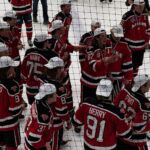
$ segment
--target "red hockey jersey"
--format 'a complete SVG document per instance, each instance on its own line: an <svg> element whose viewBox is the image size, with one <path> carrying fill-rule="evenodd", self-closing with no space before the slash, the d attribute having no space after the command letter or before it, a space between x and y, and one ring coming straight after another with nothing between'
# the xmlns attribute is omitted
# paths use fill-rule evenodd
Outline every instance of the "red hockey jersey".
<svg viewBox="0 0 150 150"><path fill-rule="evenodd" d="M129 11L128 12L124 14L122 19L121 24L123 27L124 31L124 35L125 39L129 45L130 49L136 51L140 50L144 50L148 44L149 42L149 37L148 32L149 26L148 15L143 13L140 15L136 14L136 12L134 12L131 10Z"/></svg>
<svg viewBox="0 0 150 150"><path fill-rule="evenodd" d="M93 150L106 149L114 149L116 146L116 140L117 136L122 136L120 137L128 138L131 133L130 134L131 131L129 125L126 124L123 116L117 108L109 104L102 103L98 103L98 101L96 104L82 103L76 112L73 119L73 123L76 125L83 125L84 123L84 144L85 148Z"/></svg>
<svg viewBox="0 0 150 150"><path fill-rule="evenodd" d="M22 109L22 102L21 95L19 87L19 85L16 81L11 79L6 79L8 80L0 80L0 113L0 131L7 131L12 130L18 127L19 123L18 121L18 117L21 113Z"/></svg>
<svg viewBox="0 0 150 150"><path fill-rule="evenodd" d="M26 150L31 149L37 149L44 148L47 141L48 143L51 139L53 134L53 113L52 109L42 102L35 102L32 104L31 111L31 115L28 119L25 128L25 148Z"/></svg>
<svg viewBox="0 0 150 150"><path fill-rule="evenodd" d="M61 38L57 40L58 39L52 39L53 43L52 48L53 51L57 53L60 58L63 59L65 67L65 69L69 69L69 67L71 64L71 58L70 53L73 53L74 47L73 45L69 44L65 38L61 37Z"/></svg>
<svg viewBox="0 0 150 150"><path fill-rule="evenodd" d="M70 118L67 105L66 102L66 90L64 86L56 80L52 80L47 78L43 76L42 76L36 80L40 81L39 82L39 85L43 83L50 83L55 85L57 92L56 91L57 95L57 101L53 104L54 108L54 110L55 114L54 112L53 125L54 129L57 130L61 128L62 128L64 123L62 122L66 121L66 122L70 121Z"/></svg>
<svg viewBox="0 0 150 150"><path fill-rule="evenodd" d="M63 36L63 38L68 39L69 29L72 22L72 15L70 14L67 15L62 12L60 12L57 14L56 15L52 21L57 20L61 20L62 21L65 28L65 32ZM51 26L51 22L49 25L49 29Z"/></svg>
<svg viewBox="0 0 150 150"><path fill-rule="evenodd" d="M106 77L108 72L108 70L107 65L101 60L105 57L108 57L112 55L112 48L109 46L102 49L101 49L97 47L90 48L84 51L80 51L79 54L79 59L81 67L81 83L92 88L96 88L100 80L101 79Z"/></svg>
<svg viewBox="0 0 150 150"><path fill-rule="evenodd" d="M10 0L10 2L14 11L15 11L17 15L26 14L27 13L31 13L32 11L32 0Z"/></svg>
<svg viewBox="0 0 150 150"><path fill-rule="evenodd" d="M36 75L41 75L43 71L44 67L43 68L44 64L48 63L49 59L58 55L50 50L44 49L32 48L27 50L23 60L22 62L21 69L21 75L24 81L27 85L27 93L31 95L36 95L34 94L38 93L38 88L39 88L36 82L37 82L35 78Z"/></svg>
<svg viewBox="0 0 150 150"><path fill-rule="evenodd" d="M149 125L148 114L150 114L150 110L149 109L150 103L144 95L139 92L133 93L135 92L129 91L126 89L124 89L120 91L120 92L116 97L113 102L115 106L119 107L121 110L121 111L125 113L126 120L130 123L134 131L131 138L127 140L128 142L128 144L135 145L140 147L141 146L146 145L147 139L147 137L146 132L149 131Z"/></svg>
<svg viewBox="0 0 150 150"><path fill-rule="evenodd" d="M82 35L80 42L80 44L85 45L91 46L92 45L93 37L94 39L94 34L91 30L90 32L88 32Z"/></svg>
<svg viewBox="0 0 150 150"><path fill-rule="evenodd" d="M111 66L107 67L109 68L109 75L110 75L112 79L117 80L125 80L132 81L133 79L133 74L132 57L131 50L129 48L127 43L122 40L120 40L113 48L113 53L117 54L118 56L119 54L119 58L118 61L115 62L109 65Z"/></svg>

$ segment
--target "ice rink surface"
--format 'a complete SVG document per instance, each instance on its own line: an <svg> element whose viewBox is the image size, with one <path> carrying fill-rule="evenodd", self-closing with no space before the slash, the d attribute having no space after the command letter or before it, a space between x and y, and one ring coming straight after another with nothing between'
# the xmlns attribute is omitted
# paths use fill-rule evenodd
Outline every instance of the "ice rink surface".
<svg viewBox="0 0 150 150"><path fill-rule="evenodd" d="M93 19L99 20L101 23L103 28L109 33L110 29L113 25L115 25L119 24L122 16L128 9L131 9L125 6L125 0L115 0L111 3L107 2L100 3L99 0L74 0L72 3L72 12L73 21L70 29L69 36L69 41L73 44L78 45L81 35L88 31L90 31L90 24ZM78 58L78 53L74 52L71 57L72 59L72 64L70 69L70 73L72 85L73 95L74 101L74 105L77 109L80 99L80 68ZM63 150L83 150L83 132L79 133L81 134L76 134L73 130L65 131L64 139L69 140L67 139L71 140L69 143L61 148ZM59 5L61 0L47 0L48 2L48 8L49 20L51 21L54 16L60 9ZM33 27L34 33L44 31L42 32L47 32L47 26L46 26L42 24L43 20L42 14L41 3L39 3L39 7L38 18L39 22L35 24L36 23L33 23ZM150 75L150 50L145 51L145 56L143 65L140 69L140 73L146 73ZM24 150L23 146L24 140L24 122L26 122L26 120L29 114L29 108L30 110L29 106L24 112L25 116L25 120L21 120L21 138L22 136L21 146L17 149L21 150ZM11 9L11 7L7 0L0 0L0 17L3 16L4 12ZM28 47L28 46L26 42L26 36L25 29L23 26L22 39L22 40L25 45L25 49L23 49L20 53L23 59L24 52ZM23 97L26 101L26 96L24 91ZM149 92L148 95L146 96L149 96Z"/></svg>

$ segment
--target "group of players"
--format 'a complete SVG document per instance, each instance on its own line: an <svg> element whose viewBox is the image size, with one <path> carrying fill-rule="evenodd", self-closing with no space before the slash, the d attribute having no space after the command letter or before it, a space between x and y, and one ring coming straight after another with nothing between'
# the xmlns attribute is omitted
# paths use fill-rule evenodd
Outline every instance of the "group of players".
<svg viewBox="0 0 150 150"><path fill-rule="evenodd" d="M18 18L17 12L22 10L23 7L19 8L19 5L13 7L16 12L12 11L6 11L3 17L3 22L0 23L0 118L0 145L5 145L7 150L16 150L20 143L19 119L25 105L22 96L23 83L25 85L28 102L31 106L30 115L26 121L25 130L25 137L24 150L58 150L60 146L67 143L63 138L64 128L69 129L74 125L74 129L78 134L81 130L81 126L84 125L84 150L125 150L129 149L134 150L148 150L147 144L148 134L150 127L149 117L150 109L150 103L144 94L149 91L150 85L150 79L148 75L138 75L138 68L142 65L145 50L149 45L149 37L150 33L148 17L149 13L144 0L133 0L131 9L123 15L120 25L112 27L110 31L110 35L107 35L105 29L101 28L101 23L98 21L92 21L91 26L91 31L84 34L81 38L80 45L76 46L72 45L68 39L69 28L72 22L71 7L71 1L67 0L62 0L60 6L61 10L49 24L49 34L40 32L35 34L33 42L34 48L29 41L31 48L27 49L24 57L22 61L20 59L19 50L24 47L20 39L21 32L16 22ZM69 74L69 68L71 64L71 59L70 54L74 51L79 52L79 58L81 69L81 102L79 107L75 113L74 111L71 84Z"/></svg>

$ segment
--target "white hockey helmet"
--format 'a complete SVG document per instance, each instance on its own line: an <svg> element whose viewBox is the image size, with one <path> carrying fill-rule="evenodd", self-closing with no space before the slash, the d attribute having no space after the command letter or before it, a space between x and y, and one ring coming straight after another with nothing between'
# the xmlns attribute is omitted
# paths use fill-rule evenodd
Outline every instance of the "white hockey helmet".
<svg viewBox="0 0 150 150"><path fill-rule="evenodd" d="M141 86L142 86L150 80L150 77L148 75L144 74L142 75L137 75L134 79L134 83L132 87L132 91L135 92L139 90Z"/></svg>
<svg viewBox="0 0 150 150"><path fill-rule="evenodd" d="M145 1L143 0L134 0L133 4L136 5L144 5L145 3Z"/></svg>
<svg viewBox="0 0 150 150"><path fill-rule="evenodd" d="M71 0L61 0L61 4L59 5L71 5Z"/></svg>
<svg viewBox="0 0 150 150"><path fill-rule="evenodd" d="M96 95L100 96L109 97L113 89L113 85L111 81L112 80L106 79L102 79L99 83L96 90Z"/></svg>
<svg viewBox="0 0 150 150"><path fill-rule="evenodd" d="M123 29L121 25L117 25L119 26L113 26L111 30L111 31L114 35L116 37L124 37Z"/></svg>
<svg viewBox="0 0 150 150"><path fill-rule="evenodd" d="M56 89L55 85L49 83L45 83L41 85L39 89L39 92L35 95L35 99L38 100L40 100L46 96L52 94L56 93Z"/></svg>
<svg viewBox="0 0 150 150"><path fill-rule="evenodd" d="M98 28L94 30L94 36L101 35L99 34L106 33L106 30L101 28Z"/></svg>
<svg viewBox="0 0 150 150"><path fill-rule="evenodd" d="M49 28L49 32L51 32L57 29L64 27L63 22L60 20L54 20L52 23L52 25L50 29Z"/></svg>
<svg viewBox="0 0 150 150"><path fill-rule="evenodd" d="M3 19L5 17L8 17L16 19L17 18L16 14L17 13L11 10L7 11L4 13Z"/></svg>
<svg viewBox="0 0 150 150"><path fill-rule="evenodd" d="M21 62L17 61L14 61L11 57L7 56L4 56L0 57L0 68L4 68L12 66L12 67L16 67L20 65L18 64Z"/></svg>
<svg viewBox="0 0 150 150"><path fill-rule="evenodd" d="M44 65L46 67L50 69L53 69L59 67L64 67L64 62L61 58L57 57L52 57L48 62L48 63Z"/></svg>

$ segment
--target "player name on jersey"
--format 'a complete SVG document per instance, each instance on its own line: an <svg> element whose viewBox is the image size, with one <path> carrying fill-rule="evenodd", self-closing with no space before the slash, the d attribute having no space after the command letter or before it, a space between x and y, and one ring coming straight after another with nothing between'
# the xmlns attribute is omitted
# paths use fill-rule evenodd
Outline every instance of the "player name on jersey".
<svg viewBox="0 0 150 150"><path fill-rule="evenodd" d="M106 113L106 112L98 110L99 109L93 108L91 107L89 110L89 114L102 118L104 118Z"/></svg>

